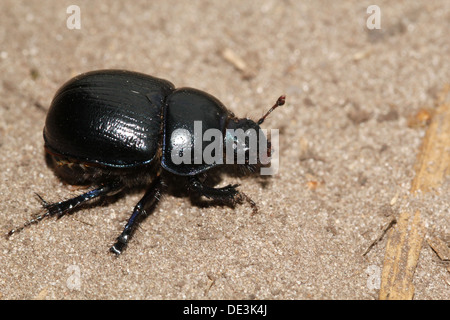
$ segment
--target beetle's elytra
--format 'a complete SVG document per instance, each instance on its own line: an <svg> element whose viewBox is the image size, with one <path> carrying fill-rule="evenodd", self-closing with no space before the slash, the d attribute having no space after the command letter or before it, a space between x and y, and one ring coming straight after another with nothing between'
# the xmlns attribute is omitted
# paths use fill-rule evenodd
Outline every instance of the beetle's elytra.
<svg viewBox="0 0 450 320"><path fill-rule="evenodd" d="M232 129L259 130L259 126L273 109L284 104L284 96L280 97L270 111L257 122L247 119L237 119L218 99L207 93L191 88L177 88L169 81L139 73L121 70L100 70L79 75L64 84L55 95L48 112L43 133L46 151L53 162L56 173L63 179L74 184L87 184L94 187L91 191L67 200L50 204L41 198L45 212L7 234L11 235L48 216L62 216L88 200L113 194L137 185L147 185L147 191L135 207L124 229L110 250L119 255L125 248L139 220L146 211L155 206L159 198L165 174L185 176L190 189L208 198L232 201L248 200L255 209L255 203L237 189L237 185L216 188L205 185L198 175L224 163L216 160L225 154L223 146L231 144L235 150L233 156L238 157L241 149L245 157L243 166L253 168L261 164L260 158L256 158L256 163L249 163L250 146L248 137L231 136L228 132ZM179 163L173 156L192 156L195 152L197 123L201 123L201 134L212 128L219 134L222 149L216 149L214 161L191 161ZM258 142L269 144L264 135L258 135Z"/></svg>

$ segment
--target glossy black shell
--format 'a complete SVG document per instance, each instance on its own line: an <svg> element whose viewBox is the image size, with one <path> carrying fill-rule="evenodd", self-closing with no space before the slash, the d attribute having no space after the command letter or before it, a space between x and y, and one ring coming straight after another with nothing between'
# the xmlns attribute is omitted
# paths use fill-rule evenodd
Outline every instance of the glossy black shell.
<svg viewBox="0 0 450 320"><path fill-rule="evenodd" d="M190 88L175 89L173 84L168 81L139 73L119 70L99 70L79 75L63 85L55 95L48 113L44 130L45 149L58 158L65 158L77 162L120 168L130 168L148 164L154 160L156 156L162 155L161 166L166 170L179 175L194 175L209 169L218 164L173 164L171 157L172 146L171 141L172 132L180 128L188 130L192 138L191 150L194 150L194 121L202 121L202 133L211 128L218 129L224 134L228 120L234 117L218 99L202 91Z"/></svg>
<svg viewBox="0 0 450 320"><path fill-rule="evenodd" d="M163 141L162 164L163 168L173 173L180 175L193 175L207 170L217 165L216 163L209 164L204 162L197 164L194 163L177 165L172 162L172 134L178 129L185 129L189 134L191 142L189 147L191 151L191 159L194 159L194 137L195 133L194 129L195 121L201 121L201 132L202 137L206 130L213 128L221 131L223 136L225 132L228 120L233 116L220 101L211 95L199 90L191 88L181 88L176 90L167 98L166 105L164 112L164 136ZM202 142L202 153L210 142Z"/></svg>
<svg viewBox="0 0 450 320"><path fill-rule="evenodd" d="M156 155L158 150L162 122L162 109L166 98L174 89L173 84L165 80L134 72L117 70L102 70L87 73L77 76L63 85L55 95L48 113L44 130L45 147L50 153L78 161L99 164L114 167L130 167L150 163Z"/></svg>

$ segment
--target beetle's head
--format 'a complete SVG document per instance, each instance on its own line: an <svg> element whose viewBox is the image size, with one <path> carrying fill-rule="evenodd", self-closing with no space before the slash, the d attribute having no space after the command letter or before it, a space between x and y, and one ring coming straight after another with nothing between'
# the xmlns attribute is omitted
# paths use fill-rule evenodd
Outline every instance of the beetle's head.
<svg viewBox="0 0 450 320"><path fill-rule="evenodd" d="M270 162L271 152L271 145L270 141L263 132L260 127L268 115L275 109L285 103L285 96L280 96L272 108L260 119L256 122L250 119L243 119L233 118L228 121L225 138L225 145L226 163L232 163L245 165L250 169L263 164L267 164Z"/></svg>

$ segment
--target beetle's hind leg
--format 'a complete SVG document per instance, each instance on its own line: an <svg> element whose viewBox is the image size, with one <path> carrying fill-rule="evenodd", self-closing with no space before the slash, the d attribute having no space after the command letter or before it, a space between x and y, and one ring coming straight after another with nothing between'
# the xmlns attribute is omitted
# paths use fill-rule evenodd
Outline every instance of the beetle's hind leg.
<svg viewBox="0 0 450 320"><path fill-rule="evenodd" d="M29 226L38 222L46 217L52 216L56 216L59 218L87 201L101 196L105 196L115 194L123 189L123 184L115 182L108 184L102 184L97 188L75 197L70 199L59 202L53 203L49 203L43 199L40 195L36 194L40 200L45 211L44 213L38 215L32 219L29 220L20 227L13 229L8 232L7 236L10 236L20 231Z"/></svg>
<svg viewBox="0 0 450 320"><path fill-rule="evenodd" d="M113 183L109 184L102 184L97 188L89 191L85 193L70 199L55 203L50 204L44 200L41 196L37 195L41 201L44 208L49 214L51 216L56 216L59 218L85 202L102 196L108 196L115 194L123 189L123 185L119 183Z"/></svg>
<svg viewBox="0 0 450 320"><path fill-rule="evenodd" d="M119 237L117 239L114 245L109 250L117 255L120 255L127 245L137 224L142 216L147 215L146 208L150 211L155 207L160 198L162 190L162 181L160 176L157 176L145 194L135 207L132 214Z"/></svg>

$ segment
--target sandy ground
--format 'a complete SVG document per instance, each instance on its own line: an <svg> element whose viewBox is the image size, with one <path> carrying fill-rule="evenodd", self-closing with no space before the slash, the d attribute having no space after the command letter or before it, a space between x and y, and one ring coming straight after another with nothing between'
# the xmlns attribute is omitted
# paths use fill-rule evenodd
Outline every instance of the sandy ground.
<svg viewBox="0 0 450 320"><path fill-rule="evenodd" d="M450 1L346 1L339 4L335 1L128 1L19 1L1 0L0 20L0 225L2 233L21 224L41 208L34 194L38 193L50 201L58 201L82 192L59 181L45 161L42 134L47 109L56 90L74 75L95 69L116 68L138 71L168 79L178 86L190 86L204 90L217 97L237 115L259 118L281 94L287 94L287 104L272 114L265 124L265 128L280 129L280 165L278 174L268 179L223 174L219 185L235 183L259 205L260 213L252 216L250 206L200 206L178 193L167 193L153 214L144 221L124 254L116 259L108 251L143 192L131 193L112 203L82 209L58 220L48 219L7 240L0 238L0 299L13 299L377 299L386 243L386 236L363 257L363 253L391 220L403 210L420 210L428 234L449 241L449 178L438 191L419 198L409 195L416 157L427 127L410 125L410 120L421 108L433 108L434 97L450 79ZM414 277L415 299L450 299L450 278L445 265L425 242ZM375 3L381 10L381 30L368 30L366 7ZM66 8L75 3L81 8L81 30L68 29ZM233 55L242 60L242 67Z"/></svg>

